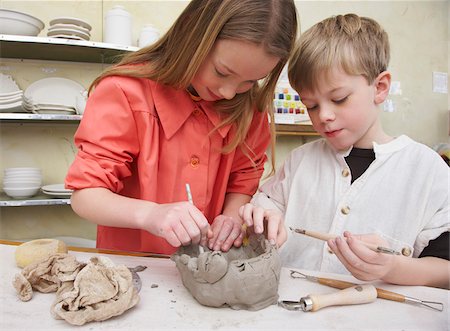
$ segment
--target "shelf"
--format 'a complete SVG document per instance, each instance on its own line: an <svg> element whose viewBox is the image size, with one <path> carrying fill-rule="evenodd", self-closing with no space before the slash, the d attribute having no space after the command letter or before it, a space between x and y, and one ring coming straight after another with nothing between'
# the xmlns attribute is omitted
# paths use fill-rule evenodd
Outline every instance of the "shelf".
<svg viewBox="0 0 450 331"><path fill-rule="evenodd" d="M58 38L8 35L0 35L0 58L29 59L61 61L83 62L98 63L105 63L109 64L117 62L118 57L124 53L138 50L138 47L126 46L99 42L74 40Z"/></svg>
<svg viewBox="0 0 450 331"><path fill-rule="evenodd" d="M49 196L39 195L25 199L13 199L9 197L2 192L0 195L0 207L12 207L33 206L37 206L60 205L70 205L70 199L49 198Z"/></svg>
<svg viewBox="0 0 450 331"><path fill-rule="evenodd" d="M5 122L27 122L31 123L38 122L56 121L67 122L80 122L82 115L51 114L41 114L19 113L0 113L0 121Z"/></svg>
<svg viewBox="0 0 450 331"><path fill-rule="evenodd" d="M321 136L314 129L311 123L311 122L308 121L297 124L275 124L276 132L277 135L292 136Z"/></svg>

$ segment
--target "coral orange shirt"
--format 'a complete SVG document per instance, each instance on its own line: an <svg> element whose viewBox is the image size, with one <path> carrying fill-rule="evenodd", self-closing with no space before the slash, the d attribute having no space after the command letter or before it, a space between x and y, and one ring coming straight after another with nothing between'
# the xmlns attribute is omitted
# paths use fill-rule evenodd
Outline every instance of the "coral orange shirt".
<svg viewBox="0 0 450 331"><path fill-rule="evenodd" d="M221 121L220 114L214 110L214 103L204 101L194 101L187 92L163 85L147 79L113 76L102 80L89 98L83 118L75 135L75 142L78 152L66 178L66 187L75 190L86 188L103 187L121 195L161 203L168 203L187 200L185 184L190 184L195 205L202 211L210 223L222 212L226 192L253 195L257 189L266 159L265 151L270 141L270 131L266 113L255 112L245 143L253 150L253 164L239 148L227 154L221 154L220 150L234 137L235 127L230 125L210 133ZM101 248L171 254L176 250L163 239L143 230L98 226L97 247Z"/></svg>

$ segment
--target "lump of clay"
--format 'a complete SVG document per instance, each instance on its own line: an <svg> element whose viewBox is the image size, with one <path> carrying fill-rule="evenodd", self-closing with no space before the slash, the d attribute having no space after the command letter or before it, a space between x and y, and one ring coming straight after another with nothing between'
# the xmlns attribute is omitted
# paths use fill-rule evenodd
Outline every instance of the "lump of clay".
<svg viewBox="0 0 450 331"><path fill-rule="evenodd" d="M234 309L258 310L277 303L278 297L278 287L281 268L281 264L277 249L273 246L262 235L252 235L248 246L234 247L227 252L205 250L202 254L195 245L181 247L171 258L176 264L181 276L184 285L198 302L206 306L216 307L229 306Z"/></svg>
<svg viewBox="0 0 450 331"><path fill-rule="evenodd" d="M63 241L55 239L37 239L26 242L22 244L17 247L15 253L15 257L16 263L18 267L23 268L33 263L41 262L42 261L48 259L51 255L59 253L66 253L68 252L66 244Z"/></svg>

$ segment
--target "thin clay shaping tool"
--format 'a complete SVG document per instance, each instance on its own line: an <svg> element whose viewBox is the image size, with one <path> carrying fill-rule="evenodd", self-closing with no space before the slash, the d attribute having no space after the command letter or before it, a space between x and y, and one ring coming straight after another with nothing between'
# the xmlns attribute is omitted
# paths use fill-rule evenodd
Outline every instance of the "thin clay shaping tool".
<svg viewBox="0 0 450 331"><path fill-rule="evenodd" d="M338 235L313 231L303 230L305 229L290 228L291 231L318 239L325 241L329 240L330 239L334 239L338 237ZM380 253L390 254L395 255L401 255L401 253L396 251L393 249L368 243L361 241L361 243L373 251Z"/></svg>
<svg viewBox="0 0 450 331"><path fill-rule="evenodd" d="M443 311L444 306L441 302L422 300L386 290L380 288L376 288L377 293L377 297L382 299L406 303L417 304L421 305L428 308L439 311ZM316 282L330 287L341 289L345 289L353 286L358 285L350 282L339 280L308 275L296 270L290 270L290 276L293 278L297 278L306 279L310 281Z"/></svg>
<svg viewBox="0 0 450 331"><path fill-rule="evenodd" d="M193 198L192 199L192 194L189 183L187 183L185 184L187 197L189 202L194 205ZM202 245L199 245L199 254L200 254L204 253L204 249Z"/></svg>

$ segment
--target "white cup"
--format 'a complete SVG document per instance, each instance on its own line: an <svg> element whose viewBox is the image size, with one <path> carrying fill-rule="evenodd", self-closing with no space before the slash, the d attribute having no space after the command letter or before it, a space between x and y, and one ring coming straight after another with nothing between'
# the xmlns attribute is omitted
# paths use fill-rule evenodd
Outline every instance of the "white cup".
<svg viewBox="0 0 450 331"><path fill-rule="evenodd" d="M155 28L152 24L147 24L142 28L138 41L138 46L141 48L152 44L158 40L160 36L160 34L159 30Z"/></svg>
<svg viewBox="0 0 450 331"><path fill-rule="evenodd" d="M107 43L118 44L122 45L131 46L132 44L132 21L131 14L125 10L123 6L117 5L110 10L106 13L105 17L105 21L103 41Z"/></svg>

